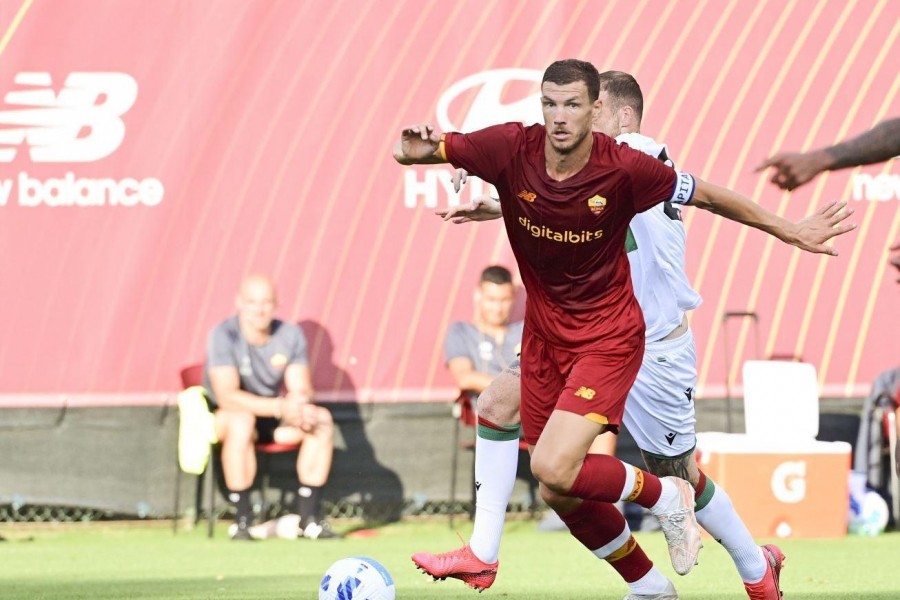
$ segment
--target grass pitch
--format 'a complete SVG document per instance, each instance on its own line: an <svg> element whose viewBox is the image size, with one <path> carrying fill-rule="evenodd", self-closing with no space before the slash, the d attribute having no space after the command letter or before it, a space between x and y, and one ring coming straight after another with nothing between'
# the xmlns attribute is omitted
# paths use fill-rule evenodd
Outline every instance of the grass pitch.
<svg viewBox="0 0 900 600"><path fill-rule="evenodd" d="M385 565L395 579L399 600L488 600L492 598L526 600L619 600L628 593L624 584L607 565L600 563L565 533L538 533L530 520L508 523L501 555L501 569L495 585L481 596L454 579L436 583L415 571L409 557L415 550L442 551L457 547L459 540L445 522L411 522L380 528L375 536L334 541L280 540L240 543L229 541L222 526L213 540L208 540L200 529L175 535L161 527L126 528L120 525L26 529L19 527L0 527L8 541L0 542L0 600L154 599L161 600L316 600L319 578L333 561L351 555L369 555ZM788 557L782 579L786 600L895 600L900 598L900 532L873 538L852 537L836 540L791 540L779 542ZM684 600L739 600L747 598L728 556L713 540L706 539L699 566L685 578L676 576L669 565L662 534L638 534L639 541L664 572L674 580ZM464 522L459 533L468 537L470 525Z"/></svg>

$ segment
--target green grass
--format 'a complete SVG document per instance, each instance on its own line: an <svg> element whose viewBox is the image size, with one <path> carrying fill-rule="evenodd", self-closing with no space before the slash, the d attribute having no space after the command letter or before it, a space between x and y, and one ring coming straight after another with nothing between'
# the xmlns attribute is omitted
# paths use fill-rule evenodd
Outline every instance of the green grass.
<svg viewBox="0 0 900 600"><path fill-rule="evenodd" d="M320 576L334 560L351 555L368 555L383 563L395 578L398 600L489 600L493 598L524 600L621 600L628 590L607 565L600 563L565 533L537 533L533 521L512 522L507 526L498 581L481 596L455 580L435 583L415 571L408 556L418 550L441 551L458 546L458 538L445 522L407 523L381 528L376 537L317 542L273 540L251 543L230 542L221 528L214 540L208 540L200 529L176 535L162 528L128 528L97 525L51 529L0 528L9 541L0 543L0 599L56 600L151 599L315 600ZM786 599L849 600L884 600L900 598L900 532L873 538L850 537L838 540L789 540L780 543L788 557L782 580ZM714 541L706 540L699 567L686 577L677 577L669 567L663 538L658 534L639 534L638 540L677 586L683 600L736 600L747 598L727 554ZM470 526L464 522L459 532L467 537Z"/></svg>

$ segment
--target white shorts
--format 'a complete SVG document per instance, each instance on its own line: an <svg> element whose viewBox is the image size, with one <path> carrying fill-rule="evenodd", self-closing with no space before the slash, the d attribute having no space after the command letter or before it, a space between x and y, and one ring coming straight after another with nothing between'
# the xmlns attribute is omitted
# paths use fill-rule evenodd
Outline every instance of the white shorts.
<svg viewBox="0 0 900 600"><path fill-rule="evenodd" d="M660 456L673 457L686 453L694 448L696 422L693 395L697 380L696 356L693 332L689 328L684 334L674 339L647 343L639 373L627 399L623 422L641 450Z"/></svg>

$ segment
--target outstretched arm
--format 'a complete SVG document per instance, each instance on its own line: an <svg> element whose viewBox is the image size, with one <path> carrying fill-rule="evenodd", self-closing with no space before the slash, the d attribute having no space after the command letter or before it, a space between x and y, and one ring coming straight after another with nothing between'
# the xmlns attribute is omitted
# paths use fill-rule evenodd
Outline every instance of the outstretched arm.
<svg viewBox="0 0 900 600"><path fill-rule="evenodd" d="M854 138L830 147L805 153L782 153L769 158L756 168L757 172L773 166L776 170L770 181L782 189L792 190L806 183L823 171L840 169L885 161L900 154L900 118L895 118L881 123L870 130Z"/></svg>
<svg viewBox="0 0 900 600"><path fill-rule="evenodd" d="M435 211L435 214L445 221L451 221L455 224L493 220L502 218L500 200L487 195L483 195L475 198L469 203ZM466 182L468 174L465 169L457 169L451 178L455 191L459 192Z"/></svg>
<svg viewBox="0 0 900 600"><path fill-rule="evenodd" d="M856 228L855 224L842 223L854 210L842 211L847 202L833 202L795 224L772 213L741 195L725 188L701 180L696 178L696 188L690 205L704 209L729 219L764 231L787 243L809 252L829 254L835 257L838 253L834 248L825 244L831 238L848 232Z"/></svg>
<svg viewBox="0 0 900 600"><path fill-rule="evenodd" d="M451 221L455 224L459 224L468 222L485 221L502 218L502 214L499 200L486 195L475 198L467 204L457 206L445 209L435 210L435 214L439 216L445 221Z"/></svg>
<svg viewBox="0 0 900 600"><path fill-rule="evenodd" d="M398 163L406 165L419 164L433 164L446 163L447 161L442 152L440 135L435 133L433 127L429 124L409 126L401 130L401 139L395 143L393 150L393 156Z"/></svg>

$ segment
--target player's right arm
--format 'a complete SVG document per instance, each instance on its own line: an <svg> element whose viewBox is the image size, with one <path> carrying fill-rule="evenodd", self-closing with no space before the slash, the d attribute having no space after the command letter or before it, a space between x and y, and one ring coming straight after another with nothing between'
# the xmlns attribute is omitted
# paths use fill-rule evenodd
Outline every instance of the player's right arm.
<svg viewBox="0 0 900 600"><path fill-rule="evenodd" d="M423 164L438 164L447 162L443 146L442 136L434 132L434 128L429 124L421 124L407 127L401 130L401 139L395 143L393 150L394 159L399 163L404 165Z"/></svg>

